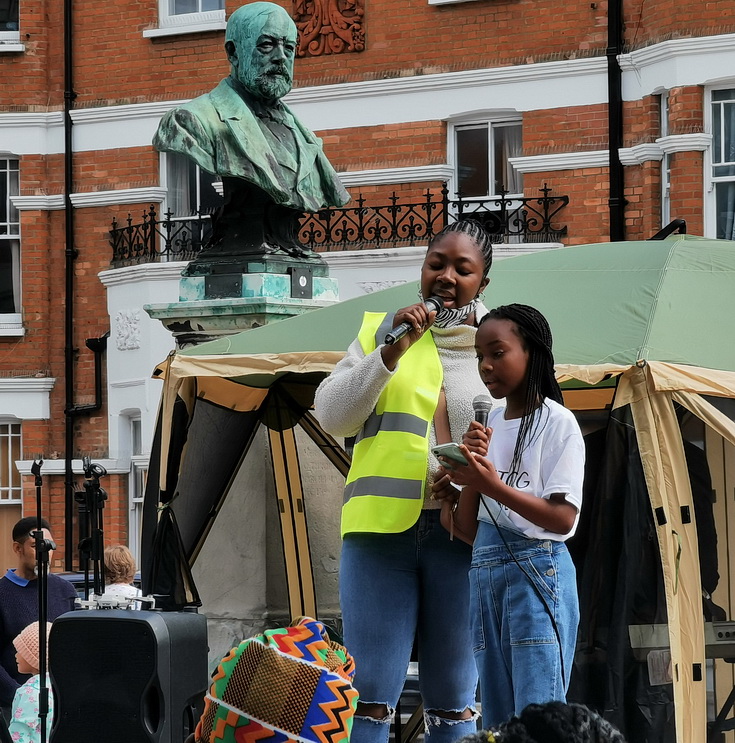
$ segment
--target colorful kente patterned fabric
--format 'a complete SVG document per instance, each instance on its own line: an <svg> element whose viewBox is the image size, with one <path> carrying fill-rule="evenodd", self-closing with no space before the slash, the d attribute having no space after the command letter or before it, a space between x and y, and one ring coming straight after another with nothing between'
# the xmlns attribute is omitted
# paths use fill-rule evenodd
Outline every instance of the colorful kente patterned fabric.
<svg viewBox="0 0 735 743"><path fill-rule="evenodd" d="M289 627L270 630L242 642L223 658L213 676L213 682L205 699L205 708L195 733L196 743L284 743L291 741L302 743L348 743L358 694L351 682L355 671L353 659L342 645L330 640L323 624L305 616Z"/></svg>

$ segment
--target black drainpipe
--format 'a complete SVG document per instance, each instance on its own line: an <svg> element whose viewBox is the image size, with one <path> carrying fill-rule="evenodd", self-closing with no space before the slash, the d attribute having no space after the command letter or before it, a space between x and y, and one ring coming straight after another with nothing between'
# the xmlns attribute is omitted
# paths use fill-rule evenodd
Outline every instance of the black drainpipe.
<svg viewBox="0 0 735 743"><path fill-rule="evenodd" d="M74 244L74 215L71 197L73 181L72 123L71 112L76 95L73 88L73 29L72 0L64 0L64 192L65 214L65 303L64 330L65 346L64 350L65 364L65 519L64 523L65 545L65 570L72 570L73 552L73 539L74 491L72 461L74 445L74 363L73 329L74 325L74 264L77 254Z"/></svg>
<svg viewBox="0 0 735 743"><path fill-rule="evenodd" d="M608 11L608 45L607 49L608 91L609 164L609 203L610 241L625 241L625 221L624 208L627 203L624 196L624 169L620 160L619 151L623 144L623 121L622 76L618 56L623 50L623 0L609 0Z"/></svg>
<svg viewBox="0 0 735 743"><path fill-rule="evenodd" d="M103 373L103 362L102 357L107 347L107 340L111 332L107 331L100 337L86 339L85 344L94 354L95 394L95 402L90 404L75 405L67 406L65 411L67 426L67 442L71 441L73 446L73 427L75 418L95 412L102 408L103 400L103 387L102 383ZM70 527L74 511L75 495L73 477L71 449L67 449L66 463L66 509L71 512L71 517L67 516L65 534L68 546L65 551L66 570L71 570L73 562L73 528Z"/></svg>

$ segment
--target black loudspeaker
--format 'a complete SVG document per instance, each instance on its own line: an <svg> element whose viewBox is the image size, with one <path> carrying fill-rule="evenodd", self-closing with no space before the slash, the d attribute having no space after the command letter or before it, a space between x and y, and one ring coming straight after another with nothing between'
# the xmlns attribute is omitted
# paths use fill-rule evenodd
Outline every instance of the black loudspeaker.
<svg viewBox="0 0 735 743"><path fill-rule="evenodd" d="M193 612L168 612L121 610L81 610L63 614L52 623L49 642L49 670L54 697L54 720L49 743L181 743L193 729L202 712L204 695L208 686L206 617Z"/></svg>

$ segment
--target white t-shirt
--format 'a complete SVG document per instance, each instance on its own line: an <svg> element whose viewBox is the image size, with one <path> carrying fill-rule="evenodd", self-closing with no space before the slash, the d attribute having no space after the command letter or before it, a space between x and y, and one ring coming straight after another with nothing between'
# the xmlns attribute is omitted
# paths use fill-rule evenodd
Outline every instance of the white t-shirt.
<svg viewBox="0 0 735 743"><path fill-rule="evenodd" d="M567 501L575 506L578 512L572 529L568 534L563 535L543 529L487 496L483 496L479 508L478 519L488 522L492 521L485 508L485 503L499 525L532 538L566 541L576 530L582 501L585 449L581 430L572 412L548 398L536 412L541 418L533 439L522 454L520 472L511 486L518 490L548 499L553 494L564 494ZM491 410L487 425L493 430L487 457L494 465L503 482L507 482L521 419L505 420L505 408Z"/></svg>
<svg viewBox="0 0 735 743"><path fill-rule="evenodd" d="M131 584L115 583L117 584L107 584L104 589L104 595L109 595L127 598L135 598L142 595L141 590ZM141 609L141 602L136 601L132 603L131 608L136 609Z"/></svg>

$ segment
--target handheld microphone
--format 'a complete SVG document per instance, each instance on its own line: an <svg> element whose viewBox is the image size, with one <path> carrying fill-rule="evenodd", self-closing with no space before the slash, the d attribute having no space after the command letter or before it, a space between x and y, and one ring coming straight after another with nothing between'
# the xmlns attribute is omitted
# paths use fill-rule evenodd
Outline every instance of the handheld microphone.
<svg viewBox="0 0 735 743"><path fill-rule="evenodd" d="M479 394L473 400L472 405L474 413L474 420L481 424L483 428L487 427L488 416L493 407L493 400L488 394Z"/></svg>
<svg viewBox="0 0 735 743"><path fill-rule="evenodd" d="M388 345L392 345L406 335L413 327L412 323L405 322L394 328L385 336L384 343ZM432 296L424 300L424 307L430 312L434 311L438 312L445 306L442 297Z"/></svg>

